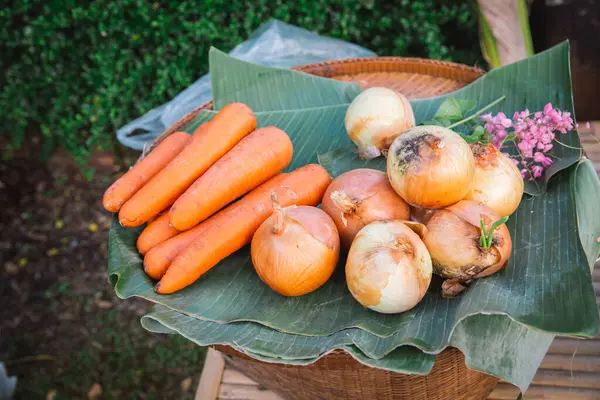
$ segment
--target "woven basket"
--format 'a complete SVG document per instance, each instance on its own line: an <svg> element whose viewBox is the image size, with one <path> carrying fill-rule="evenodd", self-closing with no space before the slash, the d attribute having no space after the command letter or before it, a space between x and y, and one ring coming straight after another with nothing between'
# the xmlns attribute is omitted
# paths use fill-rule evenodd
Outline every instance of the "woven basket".
<svg viewBox="0 0 600 400"><path fill-rule="evenodd" d="M449 348L440 353L430 374L426 376L401 374L368 367L360 363L343 351L334 351L310 366L297 366L259 362L226 346L213 346L225 354L228 362L251 378L284 398L292 400L339 399L374 399L378 400L397 399L425 400L442 399L485 399L498 382L498 378L466 368L463 354L457 349ZM340 80L357 82L362 87L385 86L399 91L411 99L441 95L458 89L482 76L483 70L453 63L411 58L382 57L342 60L301 66L294 69L311 74ZM202 110L211 109L213 103L209 102L197 108L182 118L154 141L155 145L172 133L182 129Z"/></svg>

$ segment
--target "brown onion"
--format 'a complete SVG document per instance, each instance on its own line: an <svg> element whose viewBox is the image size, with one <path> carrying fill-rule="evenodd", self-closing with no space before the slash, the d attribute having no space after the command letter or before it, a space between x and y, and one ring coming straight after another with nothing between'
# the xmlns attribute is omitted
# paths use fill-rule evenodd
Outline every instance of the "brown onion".
<svg viewBox="0 0 600 400"><path fill-rule="evenodd" d="M431 217L437 211L434 209L425 209L417 207L411 206L410 207L410 220L416 222L423 224L426 224Z"/></svg>
<svg viewBox="0 0 600 400"><path fill-rule="evenodd" d="M399 219L406 220L409 216L409 206L392 188L384 172L371 169L357 169L345 173L336 178L326 190L322 203L323 210L332 218L338 229L343 247L348 249L357 233L364 227L373 221L391 219Z"/></svg>
<svg viewBox="0 0 600 400"><path fill-rule="evenodd" d="M439 126L418 126L405 132L394 141L389 151L387 161L387 171L390 182L395 191L412 206L423 208L442 208L456 203L464 198L471 189L474 175L475 165L474 158L468 144L457 134L449 129Z"/></svg>
<svg viewBox="0 0 600 400"><path fill-rule="evenodd" d="M319 208L307 206L292 206L281 209L276 198L272 197L274 210L274 214L265 221L255 233L251 243L251 256L253 264L259 276L271 289L285 296L299 296L314 291L325 283L333 273L339 257L339 238L336 226L328 215Z"/></svg>
<svg viewBox="0 0 600 400"><path fill-rule="evenodd" d="M485 146L479 143L471 144L471 148L475 157L475 175L471 191L466 195L465 200L473 200L482 203L498 213L502 217L511 215L517 208L522 198L524 191L524 183L522 178L518 169L508 156L496 149L493 145L489 144Z"/></svg>
<svg viewBox="0 0 600 400"><path fill-rule="evenodd" d="M482 231L480 227L482 219L488 232L493 223L502 218L495 212L482 204L469 200L464 200L445 209L437 210L427 223L427 233L424 238L424 242L431 256L434 272L449 280L445 282L442 288L444 297L452 297L465 289L465 285L476 279L488 276L505 267L508 261L512 247L510 234L505 224L500 225L493 231L490 248L482 247L481 242Z"/></svg>
<svg viewBox="0 0 600 400"><path fill-rule="evenodd" d="M412 308L423 298L430 284L432 275L432 264L428 251L420 237L411 228L421 233L425 232L425 228L421 224L410 223L406 224L402 221L396 220L389 221L377 221L368 225L359 232L351 246L346 265L346 277L349 290L355 299L364 306L381 313L397 313L406 311Z"/></svg>

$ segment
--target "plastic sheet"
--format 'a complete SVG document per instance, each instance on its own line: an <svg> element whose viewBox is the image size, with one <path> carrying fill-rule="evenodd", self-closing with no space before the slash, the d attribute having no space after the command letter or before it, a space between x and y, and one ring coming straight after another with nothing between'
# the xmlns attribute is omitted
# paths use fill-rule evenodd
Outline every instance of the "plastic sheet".
<svg viewBox="0 0 600 400"><path fill-rule="evenodd" d="M247 61L275 67L288 68L300 65L338 59L377 56L374 52L351 43L322 36L304 29L289 25L277 20L272 20L258 28L248 40L235 47L229 54L235 57ZM211 98L211 85L209 73L183 91L170 101L150 111L141 117L120 128L117 132L117 139L124 145L134 149L141 150L157 136L183 116Z"/></svg>
<svg viewBox="0 0 600 400"><path fill-rule="evenodd" d="M11 400L16 386L17 381L17 377L8 377L4 364L0 361L0 400Z"/></svg>

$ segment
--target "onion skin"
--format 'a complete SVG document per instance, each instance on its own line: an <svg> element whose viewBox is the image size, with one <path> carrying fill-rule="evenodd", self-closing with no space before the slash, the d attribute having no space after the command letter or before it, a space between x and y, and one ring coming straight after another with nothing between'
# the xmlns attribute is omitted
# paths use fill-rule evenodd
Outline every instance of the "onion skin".
<svg viewBox="0 0 600 400"><path fill-rule="evenodd" d="M387 171L390 182L395 191L407 202L412 206L427 209L436 208L443 208L456 203L464 198L471 189L475 171L475 163L473 155L466 141L453 131L441 126L418 126L407 131L395 139L389 151L387 161Z"/></svg>
<svg viewBox="0 0 600 400"><path fill-rule="evenodd" d="M466 195L465 200L473 200L482 203L498 213L502 217L511 215L517 208L522 198L524 191L524 183L522 178L518 169L508 156L497 150L492 144L485 146L478 143L471 145L476 162L475 167L475 175L471 191Z"/></svg>
<svg viewBox="0 0 600 400"><path fill-rule="evenodd" d="M325 283L331 276L336 266L339 256L339 238L336 226L328 215L319 208L307 206L293 206L278 210L262 224L256 232L251 243L251 256L254 267L263 282L279 294L286 296L299 296L314 291Z"/></svg>
<svg viewBox="0 0 600 400"><path fill-rule="evenodd" d="M387 314L403 312L412 308L423 298L430 284L432 275L432 262L426 247L418 235L401 221L392 220L390 221L377 221L368 225L359 232L351 246L346 265L346 277L349 290L356 300L364 306L378 312Z"/></svg>
<svg viewBox="0 0 600 400"><path fill-rule="evenodd" d="M443 291L444 297L451 297L464 290L465 286L473 280L488 276L500 270L506 266L512 249L512 243L509 231L505 224L498 227L494 231L492 244L489 249L482 248L480 244L481 230L479 226L482 217L487 231L495 221L502 219L496 212L481 204L470 200L464 200L454 205L436 212L427 223L427 233L424 238L424 242L431 256L434 272L451 280Z"/></svg>
<svg viewBox="0 0 600 400"><path fill-rule="evenodd" d="M411 127L415 126L415 120L412 108L407 98L401 94L391 89L380 87L368 88L357 96L350 105L346 113L345 122L346 129L351 140L357 145L360 157L367 159L371 159L386 153L388 148L395 138Z"/></svg>
<svg viewBox="0 0 600 400"><path fill-rule="evenodd" d="M405 220L409 218L409 206L392 188L384 172L371 169L357 169L345 173L336 178L327 189L322 201L322 209L331 217L339 231L342 247L348 249L358 232L367 225L374 221L392 219L398 219Z"/></svg>
<svg viewBox="0 0 600 400"><path fill-rule="evenodd" d="M416 222L423 224L426 224L436 211L437 210L431 209L425 209L412 206L410 206L410 220Z"/></svg>

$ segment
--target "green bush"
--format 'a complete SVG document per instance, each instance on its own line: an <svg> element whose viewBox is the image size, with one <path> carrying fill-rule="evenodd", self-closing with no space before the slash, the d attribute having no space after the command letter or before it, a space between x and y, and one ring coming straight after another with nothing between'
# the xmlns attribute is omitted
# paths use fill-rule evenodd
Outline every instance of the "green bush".
<svg viewBox="0 0 600 400"><path fill-rule="evenodd" d="M426 0L393 2L369 0L254 0L239 2L225 0L149 2L145 0L98 1L80 0L14 0L11 7L0 10L0 48L2 52L0 84L1 132L11 137L12 146L21 147L26 140L25 132L41 130L45 138L44 153L56 147L63 147L83 166L94 148L110 150L115 148L114 131L127 122L170 99L207 71L207 53L210 45L228 51L244 40L262 23L274 18L323 34L357 43L384 55L416 56L457 61L472 64L480 59L472 0Z"/></svg>

